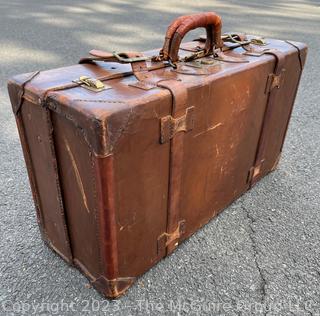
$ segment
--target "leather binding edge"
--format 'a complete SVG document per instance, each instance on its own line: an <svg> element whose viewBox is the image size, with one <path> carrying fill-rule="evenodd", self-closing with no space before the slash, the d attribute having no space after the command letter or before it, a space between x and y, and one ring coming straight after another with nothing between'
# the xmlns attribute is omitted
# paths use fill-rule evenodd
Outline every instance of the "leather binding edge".
<svg viewBox="0 0 320 316"><path fill-rule="evenodd" d="M130 277L118 278L110 280L106 278L103 276L99 276L99 277L95 279L91 282L95 289L107 297L111 299L114 299L124 294L125 291L132 285L136 278L134 277Z"/></svg>
<svg viewBox="0 0 320 316"><path fill-rule="evenodd" d="M74 259L74 265L80 272L84 274L87 279L89 280L91 285L102 295L107 298L114 299L122 295L133 283L136 279L136 277L128 277L118 278L110 280L104 276L100 274L96 277L89 272L87 268L82 262L77 259Z"/></svg>
<svg viewBox="0 0 320 316"><path fill-rule="evenodd" d="M70 264L73 264L73 259L71 245L67 226L62 197L57 163L53 137L53 129L50 114L46 108L46 110L48 133L51 154L52 156L52 161L54 165L55 180L58 194L60 210L64 225L63 230L65 234L66 253L56 248L51 242L46 232L43 216L40 204L39 192L37 186L29 145L25 133L22 116L20 111L23 104L26 85L41 72L37 71L28 76L23 82L19 83L12 81L8 81L8 88L13 110L16 120L18 130L21 141L29 178L32 193L36 211L38 224L42 238L46 243L66 261Z"/></svg>
<svg viewBox="0 0 320 316"><path fill-rule="evenodd" d="M106 157L100 157L94 156L95 176L96 181L98 218L99 236L99 244L101 259L101 269L99 277L92 281L92 285L100 292L107 297L114 298L122 294L133 282L133 278L119 278L119 270L118 255L116 214L114 174L114 159L113 155Z"/></svg>
<svg viewBox="0 0 320 316"><path fill-rule="evenodd" d="M293 109L293 107L297 94L303 71L306 58L306 53L303 57L301 49L297 46L289 41L287 41L285 42L292 46L297 50L298 56L297 54L299 64L300 66L300 70L299 77L297 83L295 92L288 119L286 124L286 128L285 132L283 136L282 142L278 159L274 167L273 168L275 169L280 159L281 154L283 149L284 143L288 129Z"/></svg>

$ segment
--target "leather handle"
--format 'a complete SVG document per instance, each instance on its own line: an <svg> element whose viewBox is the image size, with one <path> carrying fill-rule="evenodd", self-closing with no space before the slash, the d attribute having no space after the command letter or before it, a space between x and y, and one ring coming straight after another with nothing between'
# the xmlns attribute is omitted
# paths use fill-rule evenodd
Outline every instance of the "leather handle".
<svg viewBox="0 0 320 316"><path fill-rule="evenodd" d="M213 51L213 47L221 48L223 46L223 42L221 39L221 34L222 22L220 16L213 12L207 12L205 13L196 14L192 15L182 16L173 21L168 28L166 35L165 42L163 47L162 52L164 59L169 59L173 62L176 62L178 59L178 53L180 45L184 36L190 31L197 28L202 27L206 28L207 36L205 47L205 52Z"/></svg>

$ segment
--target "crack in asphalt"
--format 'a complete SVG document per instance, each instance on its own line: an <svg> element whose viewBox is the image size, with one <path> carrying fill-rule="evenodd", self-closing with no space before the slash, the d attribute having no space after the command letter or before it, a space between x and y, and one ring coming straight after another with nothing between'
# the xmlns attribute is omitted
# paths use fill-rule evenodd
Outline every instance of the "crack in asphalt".
<svg viewBox="0 0 320 316"><path fill-rule="evenodd" d="M246 216L249 221L249 225L248 226L250 230L249 235L250 240L252 245L252 248L254 252L254 258L256 267L259 273L259 274L261 281L261 285L260 289L261 293L261 303L262 305L265 309L264 316L268 316L268 305L266 300L267 294L266 288L267 284L267 279L266 281L265 273L261 267L260 266L258 259L258 246L256 240L253 235L255 234L255 231L252 226L256 221L252 215L250 214L249 210L242 206L242 208ZM309 315L313 316L313 312L309 310L304 306L303 310L309 314Z"/></svg>
<svg viewBox="0 0 320 316"><path fill-rule="evenodd" d="M257 270L258 270L261 281L260 291L261 293L261 305L265 307L265 311L264 315L267 316L268 312L267 311L267 307L266 298L267 294L266 291L267 281L264 275L264 273L258 261L258 248L257 243L254 237L255 232L252 225L256 222L255 220L250 213L246 208L242 206L242 208L244 211L248 220L249 220L249 224L248 226L250 230L249 235L249 236L254 254L254 259Z"/></svg>

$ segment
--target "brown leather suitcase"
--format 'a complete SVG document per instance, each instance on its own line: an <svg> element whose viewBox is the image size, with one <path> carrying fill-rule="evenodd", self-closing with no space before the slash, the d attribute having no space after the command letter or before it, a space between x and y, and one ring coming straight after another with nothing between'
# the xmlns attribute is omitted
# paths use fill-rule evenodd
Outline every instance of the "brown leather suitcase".
<svg viewBox="0 0 320 316"><path fill-rule="evenodd" d="M82 59L78 65L17 76L10 81L8 87L25 157L42 237L61 257L81 270L101 293L112 298L121 295L137 277L149 269L162 258L172 252L176 247L269 172L275 169L280 156L301 73L305 62L307 50L306 45L301 43L262 38L241 34L221 34L221 19L213 12L177 18L168 29L162 50L142 53L108 53L93 50L90 57ZM205 27L207 35L188 43L181 44L184 34L198 27Z"/></svg>

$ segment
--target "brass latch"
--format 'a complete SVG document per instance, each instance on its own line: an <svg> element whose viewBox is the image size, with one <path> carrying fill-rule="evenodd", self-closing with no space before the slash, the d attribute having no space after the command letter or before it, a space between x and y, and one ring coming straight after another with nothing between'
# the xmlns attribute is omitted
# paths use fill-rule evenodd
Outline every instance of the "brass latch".
<svg viewBox="0 0 320 316"><path fill-rule="evenodd" d="M268 45L268 44L264 38L260 37L253 37L255 38L251 38L250 43L255 45L262 46Z"/></svg>
<svg viewBox="0 0 320 316"><path fill-rule="evenodd" d="M273 74L269 74L267 80L265 92L266 94L273 90L275 88L279 89L281 87L284 77L284 75L285 69L282 69L280 74L279 75Z"/></svg>
<svg viewBox="0 0 320 316"><path fill-rule="evenodd" d="M173 118L171 115L161 118L161 132L160 143L165 143L169 141L170 139L174 137L174 135L181 131L186 132L192 130L194 126L194 107L190 107L186 109L186 114L178 118Z"/></svg>
<svg viewBox="0 0 320 316"><path fill-rule="evenodd" d="M79 76L81 77L77 80L72 81L79 84L83 87L91 91L98 92L99 92L112 87L106 85L101 81L97 79L86 76Z"/></svg>
<svg viewBox="0 0 320 316"><path fill-rule="evenodd" d="M186 227L185 224L186 223L185 220L180 220L182 221L179 221L176 229L171 233L165 233L161 234L158 238L158 254L159 254L169 245L175 241L177 242L173 245L176 247L178 246L178 240L185 232Z"/></svg>

